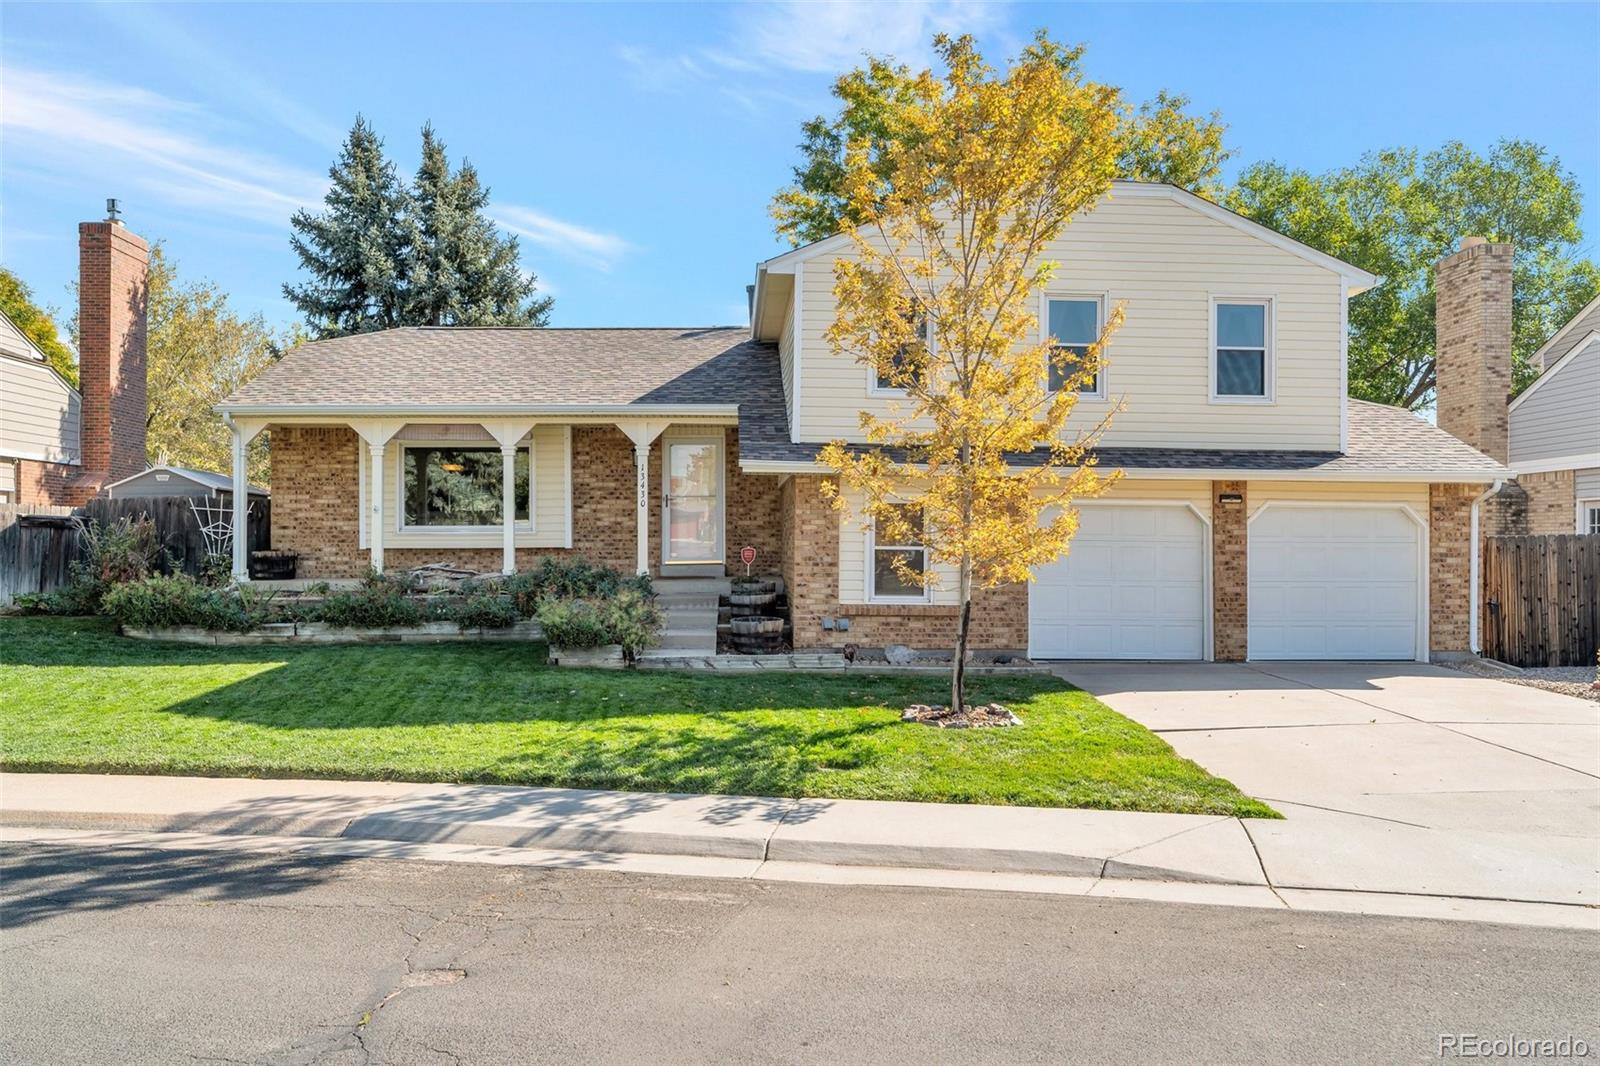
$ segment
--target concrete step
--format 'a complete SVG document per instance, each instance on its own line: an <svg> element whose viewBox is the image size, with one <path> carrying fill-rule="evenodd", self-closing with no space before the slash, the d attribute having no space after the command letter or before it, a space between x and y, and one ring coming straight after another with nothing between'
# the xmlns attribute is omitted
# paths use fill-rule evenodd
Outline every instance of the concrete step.
<svg viewBox="0 0 1600 1066"><path fill-rule="evenodd" d="M731 588L731 580L725 577L718 578L659 578L654 580L653 585L658 597L690 595L719 597L728 593Z"/></svg>
<svg viewBox="0 0 1600 1066"><path fill-rule="evenodd" d="M716 627L718 620L717 609L706 607L669 607L663 611L669 628L697 628L709 631Z"/></svg>
<svg viewBox="0 0 1600 1066"><path fill-rule="evenodd" d="M677 632L669 630L662 633L656 650L666 650L675 652L680 655L686 654L712 654L715 650L715 633L698 631L688 632Z"/></svg>

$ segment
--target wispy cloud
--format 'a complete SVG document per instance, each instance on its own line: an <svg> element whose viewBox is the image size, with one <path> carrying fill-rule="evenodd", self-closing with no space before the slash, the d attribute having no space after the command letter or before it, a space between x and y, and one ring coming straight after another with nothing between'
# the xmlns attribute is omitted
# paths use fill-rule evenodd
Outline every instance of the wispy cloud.
<svg viewBox="0 0 1600 1066"><path fill-rule="evenodd" d="M130 37L138 54L167 56L173 70L183 72L210 96L223 96L239 101L254 113L322 146L334 146L341 142L344 130L251 71L246 58L214 41L200 37L191 23L171 17L156 5L136 4L101 4L92 8Z"/></svg>
<svg viewBox="0 0 1600 1066"><path fill-rule="evenodd" d="M852 0L786 0L776 3L737 8L734 36L740 47L736 53L719 50L709 54L737 69L768 66L809 73L839 73L858 64L865 53L889 55L914 66L926 66L931 57L931 39L936 33L982 33L1004 22L1005 5L974 0L906 0L894 3Z"/></svg>
<svg viewBox="0 0 1600 1066"><path fill-rule="evenodd" d="M11 153L75 176L90 170L106 171L113 162L120 168L119 176L164 202L238 218L282 224L296 208L320 201L327 182L319 175L217 140L204 131L215 123L202 108L139 88L9 65L0 71L0 125Z"/></svg>
<svg viewBox="0 0 1600 1066"><path fill-rule="evenodd" d="M906 0L892 3L879 0L783 0L779 2L739 7L723 43L680 54L657 53L637 46L623 46L616 51L634 85L647 92L676 91L692 85L718 81L721 94L745 111L755 112L772 103L792 107L803 103L792 90L771 87L775 80L791 81L794 74L838 74L858 65L867 54L890 56L917 69L932 62L932 38L939 33L981 35L999 30L1006 24L1007 5L966 0Z"/></svg>
<svg viewBox="0 0 1600 1066"><path fill-rule="evenodd" d="M535 209L509 204L495 204L490 210L499 226L540 247L598 269L607 270L631 250L631 245L620 236L592 229L556 218Z"/></svg>

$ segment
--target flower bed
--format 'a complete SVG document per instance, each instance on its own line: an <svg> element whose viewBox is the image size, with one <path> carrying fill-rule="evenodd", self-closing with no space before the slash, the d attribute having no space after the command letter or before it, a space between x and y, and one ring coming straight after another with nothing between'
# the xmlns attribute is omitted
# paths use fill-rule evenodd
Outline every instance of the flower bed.
<svg viewBox="0 0 1600 1066"><path fill-rule="evenodd" d="M121 627L122 634L131 638L209 645L249 645L295 643L427 643L464 640L481 641L543 641L543 633L536 620L520 620L509 626L496 628L465 628L454 622L430 622L412 626L367 627L288 622L265 623L244 631L211 630L196 626Z"/></svg>

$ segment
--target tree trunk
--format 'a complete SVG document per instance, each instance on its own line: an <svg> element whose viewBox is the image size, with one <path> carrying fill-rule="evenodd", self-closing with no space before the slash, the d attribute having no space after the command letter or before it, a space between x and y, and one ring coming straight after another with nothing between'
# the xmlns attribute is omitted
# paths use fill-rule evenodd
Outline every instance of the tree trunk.
<svg viewBox="0 0 1600 1066"><path fill-rule="evenodd" d="M953 713L961 713L965 706L964 690L965 662L968 647L971 607L971 565L970 556L963 556L960 568L959 586L960 610L952 676L951 707Z"/></svg>

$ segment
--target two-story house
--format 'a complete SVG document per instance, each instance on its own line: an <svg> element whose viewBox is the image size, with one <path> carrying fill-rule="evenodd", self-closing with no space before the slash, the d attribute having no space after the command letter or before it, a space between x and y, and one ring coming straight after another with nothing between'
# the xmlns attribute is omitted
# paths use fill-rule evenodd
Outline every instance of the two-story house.
<svg viewBox="0 0 1600 1066"><path fill-rule="evenodd" d="M1126 474L1105 497L1085 502L1071 552L1026 583L978 592L974 610L975 647L1047 658L1216 659L1422 659L1471 648L1473 546L1480 498L1508 473L1503 465L1407 412L1346 399L1346 301L1380 279L1170 186L1118 182L1104 201L1070 226L1048 256L1062 265L1038 303L1039 330L1066 346L1091 339L1116 303L1127 308L1104 369L1073 416L1083 426L1123 403L1096 453L1102 466ZM817 451L830 439L860 440L859 411L891 409L895 395L851 357L832 353L823 336L833 314L833 265L850 243L835 236L758 265L748 329L400 329L304 345L222 405L235 431L236 478L242 483L244 443L265 429L273 435L274 546L300 552L302 576L335 577L441 561L506 572L550 554L576 553L669 580L741 572L740 548L757 548L757 569L781 573L790 594L795 647L950 647L955 636L954 582L907 588L888 561L898 554L922 566L919 544L884 544L866 522L826 501Z"/></svg>

